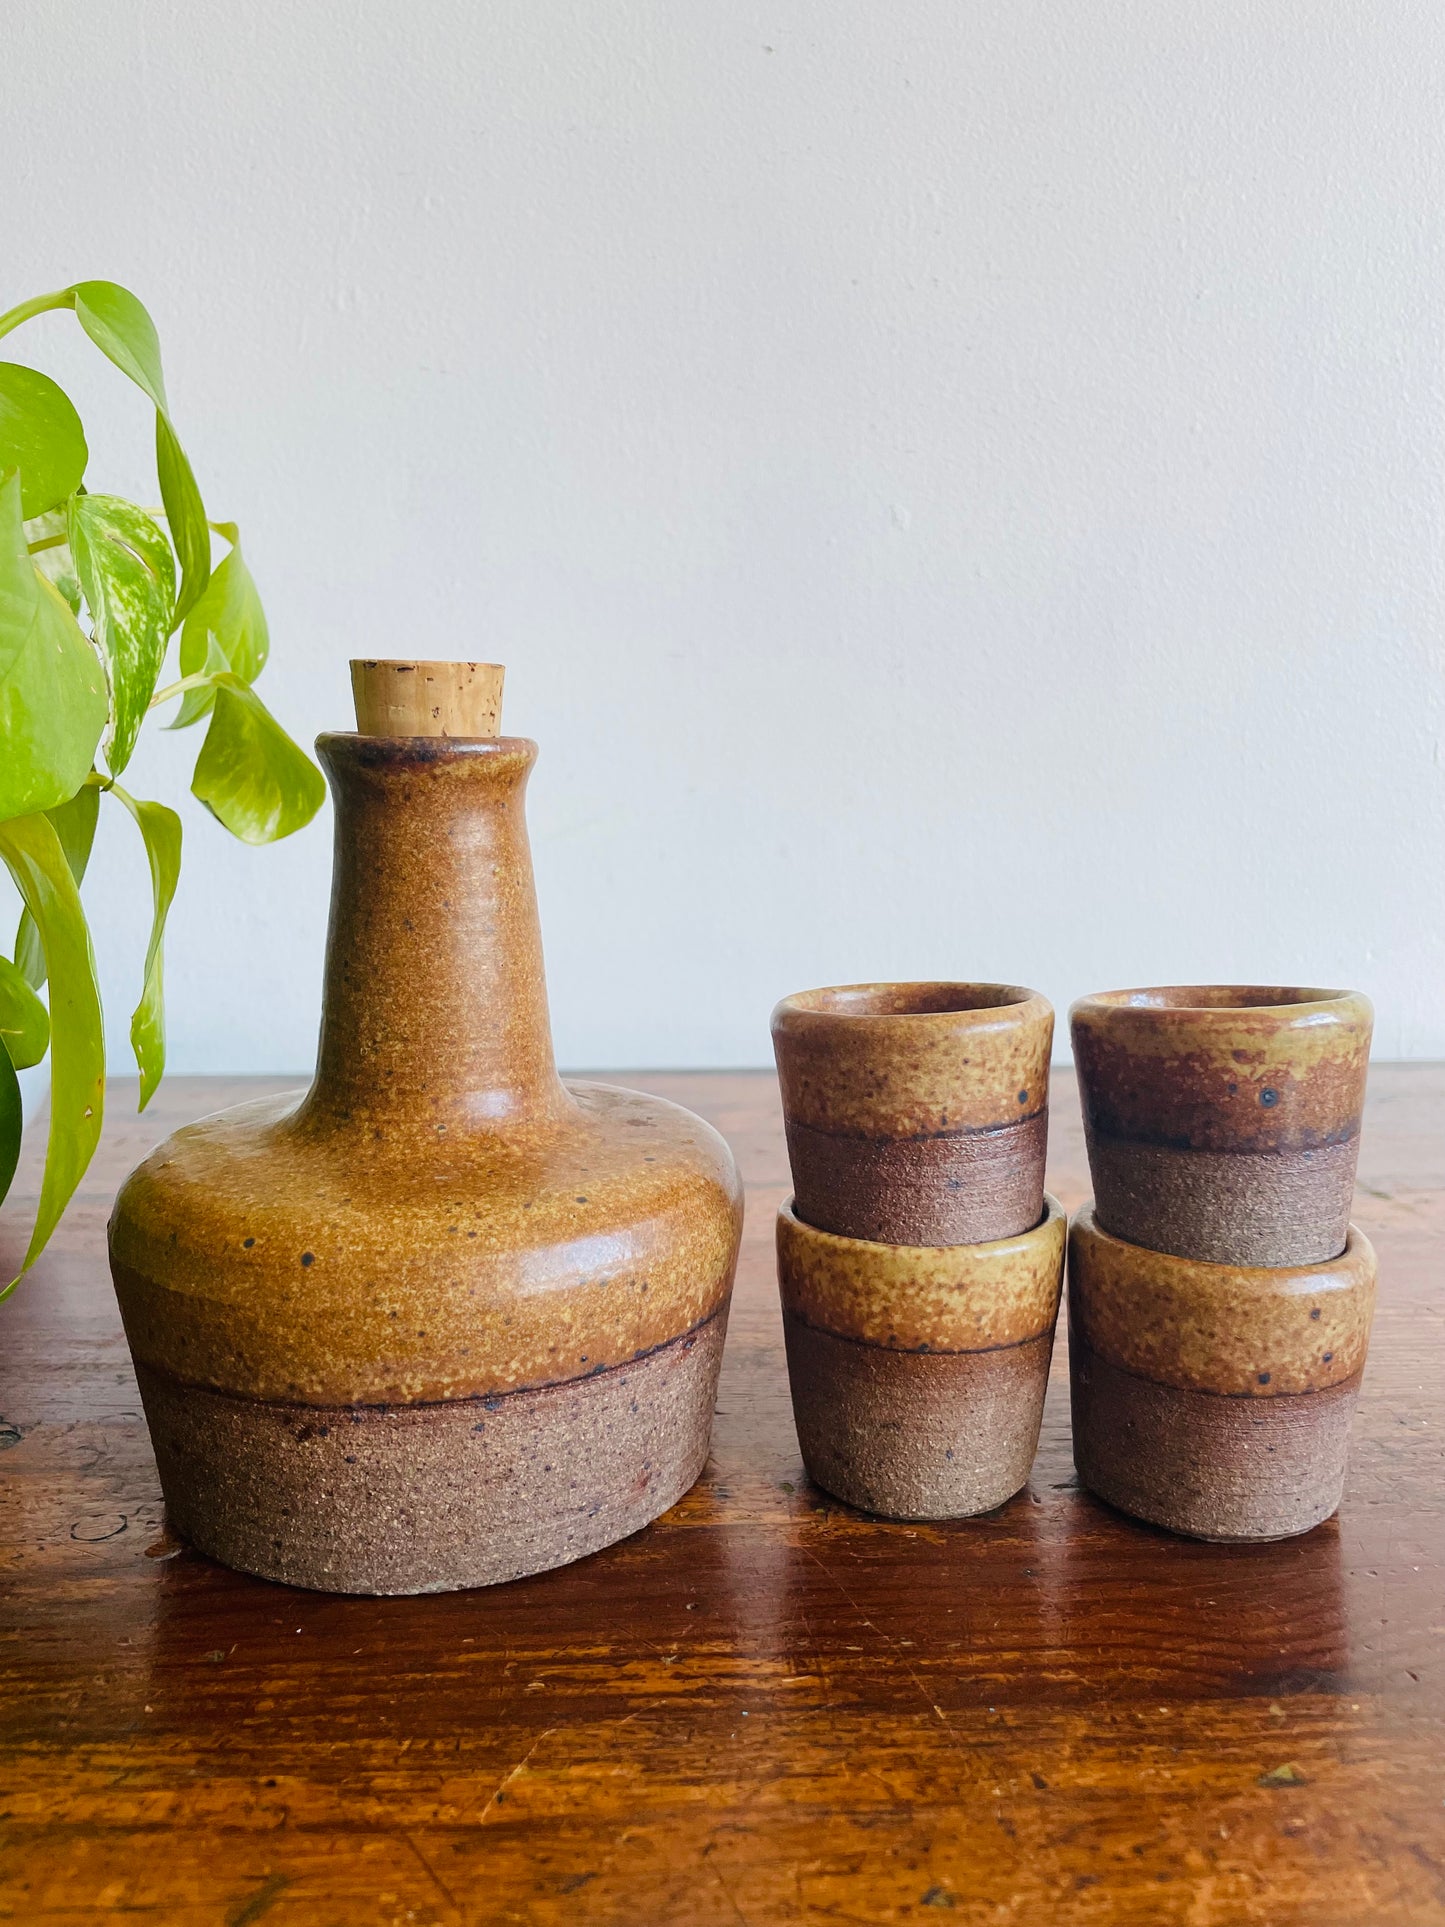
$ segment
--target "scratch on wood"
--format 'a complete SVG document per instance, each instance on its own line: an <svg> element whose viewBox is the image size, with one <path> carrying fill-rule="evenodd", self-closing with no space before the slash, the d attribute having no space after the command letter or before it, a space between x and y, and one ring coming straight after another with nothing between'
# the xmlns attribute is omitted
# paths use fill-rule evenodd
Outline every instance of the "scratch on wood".
<svg viewBox="0 0 1445 1927"><path fill-rule="evenodd" d="M479 1824L485 1823L493 1807L514 1779L525 1769L533 1755L547 1737L559 1729L548 1727L541 1732L524 1755L504 1776L489 1798L479 1817Z"/></svg>
<svg viewBox="0 0 1445 1927"><path fill-rule="evenodd" d="M901 1654L899 1643L883 1632L863 1612L833 1571L809 1548L802 1548L808 1557L834 1586L868 1629L900 1655L902 1667L914 1684L925 1702L948 1734L951 1741L957 1746L957 1736L946 1714L933 1698L920 1676Z"/></svg>
<svg viewBox="0 0 1445 1927"><path fill-rule="evenodd" d="M406 1833L402 1837L430 1879L452 1908L460 1915L461 1909L459 1902L427 1858L412 1835Z"/></svg>
<svg viewBox="0 0 1445 1927"><path fill-rule="evenodd" d="M749 1927L748 1920L731 1889L710 1856L716 1843L715 1839L710 1841L704 1850L703 1859L734 1914L743 1927Z"/></svg>
<svg viewBox="0 0 1445 1927"><path fill-rule="evenodd" d="M285 1888L290 1884L289 1877L278 1873L270 1876L256 1892L227 1917L227 1927L249 1927L267 1911Z"/></svg>

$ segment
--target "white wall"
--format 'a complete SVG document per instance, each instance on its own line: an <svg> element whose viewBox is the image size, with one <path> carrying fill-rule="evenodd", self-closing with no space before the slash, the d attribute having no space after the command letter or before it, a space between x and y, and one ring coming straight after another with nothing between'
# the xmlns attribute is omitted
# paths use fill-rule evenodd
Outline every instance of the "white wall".
<svg viewBox="0 0 1445 1927"><path fill-rule="evenodd" d="M347 723L349 654L484 655L509 664L508 725L543 742L532 809L559 1053L573 1065L766 1062L768 1008L787 989L878 976L1006 976L1069 997L1119 983L1227 978L1360 985L1377 999L1380 1055L1445 1055L1442 497L1445 493L1445 19L1436 0L972 0L387 0L342 4L50 0L7 15L0 68L5 304L81 276L124 280L158 316L176 415L215 513L238 517L270 610L275 652L261 691L299 735ZM326 823L269 852L239 848L194 807L168 965L174 1069L300 1069L312 1056L330 852ZM4 344L71 381L93 427L92 483L152 494L145 406L54 316ZM104 957L118 1069L144 944L146 879L121 826L101 842L88 894ZM131 787L175 799L199 738L153 736Z"/></svg>

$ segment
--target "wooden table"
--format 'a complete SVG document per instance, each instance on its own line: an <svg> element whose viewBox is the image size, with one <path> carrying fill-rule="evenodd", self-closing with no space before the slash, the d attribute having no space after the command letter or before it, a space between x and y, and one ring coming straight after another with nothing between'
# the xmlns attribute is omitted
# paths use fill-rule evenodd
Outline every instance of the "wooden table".
<svg viewBox="0 0 1445 1927"><path fill-rule="evenodd" d="M990 1519L934 1527L874 1523L810 1488L797 1457L781 1345L770 1238L787 1175L773 1080L767 1073L636 1076L632 1081L695 1106L729 1135L749 1184L749 1218L709 1472L688 1498L647 1532L572 1568L490 1591L383 1602L304 1594L227 1573L167 1537L150 1449L103 1261L103 1226L116 1180L153 1140L187 1118L271 1086L173 1080L141 1121L122 1100L82 1198L44 1262L0 1314L0 1918L35 1922L296 1923L662 1923L891 1922L1285 1924L1445 1922L1445 1515L1442 1233L1445 1229L1445 1066L1375 1071L1357 1213L1382 1256L1381 1304L1342 1513L1302 1541L1212 1549L1132 1524L1085 1496L1073 1481L1062 1344L1031 1487ZM1070 1207L1087 1189L1074 1089L1066 1074L1056 1088L1050 1183Z"/></svg>

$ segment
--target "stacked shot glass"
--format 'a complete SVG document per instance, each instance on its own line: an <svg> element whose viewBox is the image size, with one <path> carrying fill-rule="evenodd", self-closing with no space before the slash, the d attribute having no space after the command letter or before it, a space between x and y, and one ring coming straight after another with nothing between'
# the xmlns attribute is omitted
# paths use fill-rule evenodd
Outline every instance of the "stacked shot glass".
<svg viewBox="0 0 1445 1927"><path fill-rule="evenodd" d="M905 1520L964 1517L994 1509L1025 1485L1037 1446L1062 1281L1066 1219L1044 1187L1053 1009L1044 998L1017 985L933 983L855 985L810 991L783 999L772 1020L794 1192L777 1219L778 1264L792 1402L804 1462L814 1483L867 1512Z"/></svg>
<svg viewBox="0 0 1445 1927"><path fill-rule="evenodd" d="M1071 1023L1095 1198L1072 1221L1069 1243L1069 1321L1074 1450L1080 1479L1094 1493L1127 1513L1187 1535L1211 1540L1269 1540L1305 1532L1337 1510L1344 1480L1351 1418L1365 1362L1375 1297L1375 1253L1349 1221L1372 1025L1371 1004L1357 993L1305 988L1198 986L1111 992L1075 1003Z"/></svg>

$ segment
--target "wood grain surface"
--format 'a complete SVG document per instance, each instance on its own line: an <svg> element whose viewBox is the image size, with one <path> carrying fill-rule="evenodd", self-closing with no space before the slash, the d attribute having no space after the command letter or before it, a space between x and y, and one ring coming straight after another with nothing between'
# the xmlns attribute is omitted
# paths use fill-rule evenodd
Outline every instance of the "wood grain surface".
<svg viewBox="0 0 1445 1927"><path fill-rule="evenodd" d="M1063 1345L1057 1351L1039 1458L1028 1490L987 1519L927 1527L872 1523L807 1485L789 1411L773 1260L773 1214L788 1184L774 1079L767 1073L635 1076L631 1082L694 1106L732 1140L749 1188L749 1218L709 1469L690 1497L642 1534L571 1568L488 1591L395 1600L330 1599L232 1575L171 1540L104 1261L104 1222L118 1177L178 1122L276 1085L173 1079L141 1120L119 1084L102 1151L60 1235L0 1319L0 1919L34 1922L156 1921L188 1927L369 1927L369 1923L928 1923L1162 1923L1181 1926L1445 1923L1445 1264L1445 1066L1383 1067L1373 1072L1356 1215L1381 1254L1380 1306L1341 1514L1295 1543L1225 1548L1179 1541L1116 1516L1077 1489L1069 1448ZM1049 1186L1072 1208L1087 1189L1072 1079L1055 1086ZM13 1265L22 1245L23 1184L0 1240Z"/></svg>

